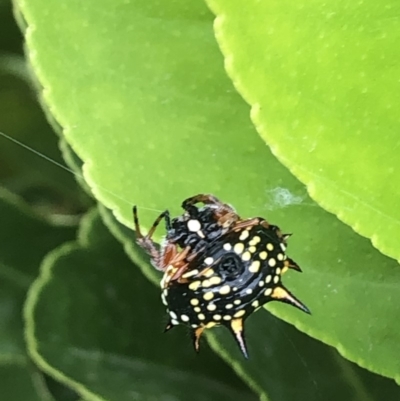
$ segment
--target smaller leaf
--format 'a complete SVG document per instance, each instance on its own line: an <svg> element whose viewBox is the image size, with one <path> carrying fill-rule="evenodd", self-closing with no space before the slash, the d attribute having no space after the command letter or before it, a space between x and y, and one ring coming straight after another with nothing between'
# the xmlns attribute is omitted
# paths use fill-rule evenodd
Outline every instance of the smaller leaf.
<svg viewBox="0 0 400 401"><path fill-rule="evenodd" d="M54 401L47 390L42 373L29 363L26 351L23 331L22 310L28 288L37 275L41 261L45 254L61 243L74 237L75 229L71 227L58 227L50 224L33 214L29 208L16 197L5 190L0 188L0 218L1 224L0 239L0 378L2 399L9 401L31 400L36 401Z"/></svg>
<svg viewBox="0 0 400 401"><path fill-rule="evenodd" d="M0 362L0 372L1 396L3 400L12 401L23 401L27 400L32 401L53 401L40 387L40 380L39 373L34 370L29 368L26 362L15 362L9 361L8 363Z"/></svg>
<svg viewBox="0 0 400 401"><path fill-rule="evenodd" d="M22 308L28 288L38 273L41 260L48 252L62 243L74 237L75 227L58 227L50 224L32 213L30 209L16 197L3 189L0 189L0 218L1 224L0 241L0 318L2 323L0 327L0 359L7 356L22 358L26 357L25 345L23 335Z"/></svg>
<svg viewBox="0 0 400 401"><path fill-rule="evenodd" d="M11 0L1 0L0 3L0 53L17 54L23 54L22 44L22 40L21 33L16 24L13 17L13 6Z"/></svg>

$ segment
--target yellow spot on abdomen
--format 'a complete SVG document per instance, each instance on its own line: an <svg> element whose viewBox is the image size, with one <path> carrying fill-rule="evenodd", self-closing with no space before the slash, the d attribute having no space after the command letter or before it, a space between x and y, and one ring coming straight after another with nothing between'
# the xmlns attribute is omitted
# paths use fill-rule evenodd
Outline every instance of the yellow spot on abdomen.
<svg viewBox="0 0 400 401"><path fill-rule="evenodd" d="M222 279L221 278L217 276L214 276L210 278L209 281L211 284L212 285L217 285L221 283L222 281Z"/></svg>
<svg viewBox="0 0 400 401"><path fill-rule="evenodd" d="M249 245L252 246L254 246L261 241L261 238L259 236L255 236L249 241Z"/></svg>
<svg viewBox="0 0 400 401"><path fill-rule="evenodd" d="M214 298L214 296L213 292L209 291L210 292L206 292L203 296L204 299L208 301Z"/></svg>
<svg viewBox="0 0 400 401"><path fill-rule="evenodd" d="M200 281L196 281L194 282L190 284L189 284L188 288L193 291L195 291L200 287L201 283Z"/></svg>
<svg viewBox="0 0 400 401"><path fill-rule="evenodd" d="M205 287L206 288L211 286L212 285L209 280L204 280L202 283L202 287Z"/></svg>
<svg viewBox="0 0 400 401"><path fill-rule="evenodd" d="M245 310L241 310L237 312L234 314L234 318L235 317L237 318L242 316L245 315L246 311L245 313Z"/></svg>
<svg viewBox="0 0 400 401"><path fill-rule="evenodd" d="M214 274L214 270L211 268L210 268L206 270L201 274L206 277L210 277Z"/></svg>
<svg viewBox="0 0 400 401"><path fill-rule="evenodd" d="M184 278L188 278L192 276L196 275L200 272L196 269L192 270L183 274L182 277Z"/></svg>
<svg viewBox="0 0 400 401"><path fill-rule="evenodd" d="M224 295L228 294L231 290L230 286L228 285L224 285L224 286L220 288L219 293L220 291L220 294Z"/></svg>
<svg viewBox="0 0 400 401"><path fill-rule="evenodd" d="M254 246L250 246L248 249L249 252L251 253L255 253L256 251L256 247Z"/></svg>
<svg viewBox="0 0 400 401"><path fill-rule="evenodd" d="M253 261L249 268L249 271L252 273L257 273L259 271L261 263L257 260L258 261Z"/></svg>
<svg viewBox="0 0 400 401"><path fill-rule="evenodd" d="M244 240L248 238L249 236L249 232L246 230L242 232L239 238L239 240L243 241Z"/></svg>
<svg viewBox="0 0 400 401"><path fill-rule="evenodd" d="M240 254L243 252L244 248L244 244L242 243L239 243L235 244L234 248L234 252L239 255Z"/></svg>

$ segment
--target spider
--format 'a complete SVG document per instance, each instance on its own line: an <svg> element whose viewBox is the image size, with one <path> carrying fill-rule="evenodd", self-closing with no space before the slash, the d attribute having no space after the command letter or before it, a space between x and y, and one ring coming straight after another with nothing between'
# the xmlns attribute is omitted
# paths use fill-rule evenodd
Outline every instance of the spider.
<svg viewBox="0 0 400 401"><path fill-rule="evenodd" d="M242 219L231 206L222 202L213 195L199 194L183 201L182 206L185 213L171 220L168 210L161 213L145 237L141 232L136 207L133 210L137 243L150 255L152 263L156 268L164 273L161 281L162 299L170 318L166 331L177 325L182 324L190 327L195 350L199 351L199 341L204 330L219 325L227 327L232 333L244 356L249 358L244 333L244 320L269 301L276 300L290 304L309 314L309 309L284 287L281 281L281 275L290 268L299 271L300 267L286 255L287 240L290 234L283 234L279 228L260 217ZM160 249L151 238L162 219L165 219L166 235ZM197 207L200 202L203 206Z"/></svg>

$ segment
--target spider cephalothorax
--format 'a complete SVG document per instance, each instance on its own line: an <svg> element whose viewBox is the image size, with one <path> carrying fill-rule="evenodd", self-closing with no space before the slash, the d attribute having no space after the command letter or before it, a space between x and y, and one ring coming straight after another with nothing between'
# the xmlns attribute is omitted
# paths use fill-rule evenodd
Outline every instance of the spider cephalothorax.
<svg viewBox="0 0 400 401"><path fill-rule="evenodd" d="M182 207L185 211L182 215L172 219L169 229L167 229L166 240L178 245L182 249L188 246L195 252L200 250L215 239L228 231L231 226L235 223L238 217L235 211L231 206L221 203L214 197L210 195L199 195L187 199L182 203ZM204 206L199 208L195 205L200 202L204 202Z"/></svg>
<svg viewBox="0 0 400 401"><path fill-rule="evenodd" d="M247 352L244 334L244 320L253 312L269 301L274 300L289 303L308 313L308 308L293 296L281 283L281 275L289 268L301 271L297 264L286 256L286 240L289 235L282 234L279 228L258 217L244 220L240 218L232 208L210 195L199 195L183 201L184 214L170 221L168 212L164 212L156 221L146 237L141 234L135 208L134 210L137 241L150 255L155 266L165 273L161 282L163 302L167 307L170 318L166 330L183 323L191 328L196 350L198 350L200 337L205 329L218 325L223 325L229 328L234 335L243 353L247 358ZM166 221L166 240L160 251L150 239L156 227L163 217ZM200 209L195 205L200 202L205 204Z"/></svg>

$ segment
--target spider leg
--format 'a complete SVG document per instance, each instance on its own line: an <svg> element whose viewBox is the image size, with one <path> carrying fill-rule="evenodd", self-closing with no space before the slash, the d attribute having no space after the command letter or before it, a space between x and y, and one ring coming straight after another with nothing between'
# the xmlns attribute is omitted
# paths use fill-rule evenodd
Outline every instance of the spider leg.
<svg viewBox="0 0 400 401"><path fill-rule="evenodd" d="M249 218L251 219L241 220L239 221L235 224L234 229L243 229L245 228L254 226L259 224L260 222L260 218Z"/></svg>
<svg viewBox="0 0 400 401"><path fill-rule="evenodd" d="M190 247L186 247L183 251L177 252L176 246L172 244L167 244L158 262L157 266L160 270L165 271L165 273L161 283L162 288L167 288L170 281L179 278L186 269L187 267L187 263L185 259L190 250Z"/></svg>
<svg viewBox="0 0 400 401"><path fill-rule="evenodd" d="M171 228L171 220L170 215L168 210L167 209L164 213L164 217L166 230L167 232L171 230L172 226Z"/></svg>
<svg viewBox="0 0 400 401"><path fill-rule="evenodd" d="M163 218L165 219L167 227L170 225L170 218L168 210L167 210L160 214L154 222L148 233L144 236L141 231L140 226L136 205L133 208L133 216L135 228L136 236L136 241L151 257L157 265L161 257L160 252L155 243L152 239L152 237L156 229Z"/></svg>
<svg viewBox="0 0 400 401"><path fill-rule="evenodd" d="M205 328L203 327L199 327L191 331L192 341L196 352L199 352L200 342L200 338Z"/></svg>
<svg viewBox="0 0 400 401"><path fill-rule="evenodd" d="M182 208L188 211L190 211L191 207L197 203L203 203L209 205L216 205L219 209L223 209L227 212L231 212L235 213L235 210L230 206L222 202L216 197L212 195L208 194L198 194L183 201L182 206Z"/></svg>

